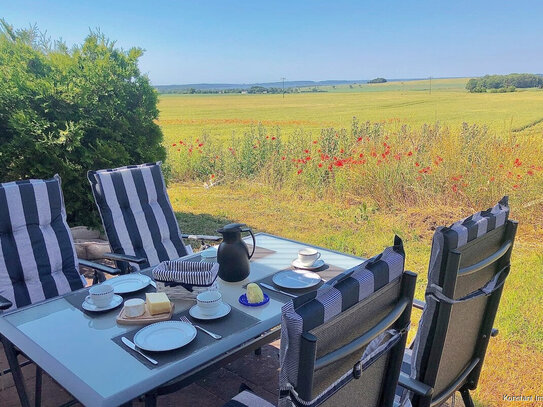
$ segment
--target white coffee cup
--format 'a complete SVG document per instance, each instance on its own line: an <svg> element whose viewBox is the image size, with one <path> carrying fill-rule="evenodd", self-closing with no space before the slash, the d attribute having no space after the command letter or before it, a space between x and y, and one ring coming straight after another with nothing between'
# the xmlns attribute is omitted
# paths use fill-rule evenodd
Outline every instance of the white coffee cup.
<svg viewBox="0 0 543 407"><path fill-rule="evenodd" d="M137 298L133 298L135 299L130 299L125 301L124 305L125 315L130 318L134 317L138 317L144 314L145 312L145 302L143 299Z"/></svg>
<svg viewBox="0 0 543 407"><path fill-rule="evenodd" d="M222 302L222 296L220 292L216 290L208 290L210 291L205 291L197 295L196 300L197 300L197 304L201 311L205 315L212 315L216 313L218 309Z"/></svg>
<svg viewBox="0 0 543 407"><path fill-rule="evenodd" d="M210 247L200 252L201 260L201 262L217 262L217 249L213 247Z"/></svg>
<svg viewBox="0 0 543 407"><path fill-rule="evenodd" d="M86 298L86 301L91 303L95 305L95 306L99 308L103 308L109 305L113 298L114 293L114 289L111 285L105 284L93 285L89 290L89 294Z"/></svg>
<svg viewBox="0 0 543 407"><path fill-rule="evenodd" d="M298 260L300 264L307 267L311 266L320 258L321 254L316 250L312 248L307 247L300 250L299 249L298 256Z"/></svg>

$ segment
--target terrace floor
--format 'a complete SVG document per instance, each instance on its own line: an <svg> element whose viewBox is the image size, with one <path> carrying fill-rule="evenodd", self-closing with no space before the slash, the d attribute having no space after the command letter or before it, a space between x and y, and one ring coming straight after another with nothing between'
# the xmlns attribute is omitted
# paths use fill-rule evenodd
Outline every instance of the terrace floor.
<svg viewBox="0 0 543 407"><path fill-rule="evenodd" d="M252 353L245 356L212 373L205 378L196 382L177 392L166 396L161 396L158 400L158 407L183 407L187 406L212 407L219 407L236 394L241 383L245 383L259 395L275 404L277 400L278 388L278 355L279 341L275 341L270 345L263 347L261 356L257 356ZM71 400L71 396L48 376L44 375L43 384L42 407L53 407ZM5 376L0 376L0 407L16 407L20 405L15 387L10 374ZM23 373L26 379L27 389L33 402L35 366L30 365L23 368ZM0 369L7 369L7 363L3 349L0 344ZM145 404L139 401L132 403L136 407L140 407ZM458 396L456 406L465 407Z"/></svg>

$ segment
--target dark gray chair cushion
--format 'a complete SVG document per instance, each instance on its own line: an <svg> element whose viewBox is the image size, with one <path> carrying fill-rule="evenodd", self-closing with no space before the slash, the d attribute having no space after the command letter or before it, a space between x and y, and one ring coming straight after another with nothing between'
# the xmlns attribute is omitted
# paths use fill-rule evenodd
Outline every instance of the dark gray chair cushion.
<svg viewBox="0 0 543 407"><path fill-rule="evenodd" d="M282 394L294 393L297 386L300 356L301 333L314 330L370 296L390 283L399 279L404 270L405 255L400 240L398 245L385 249L383 253L353 268L350 276L333 286L326 284L316 291L297 298L284 305L282 310L280 367L280 390ZM385 336L381 336L368 346L362 360L363 365L371 360L376 349L383 350L382 345L386 346ZM339 382L345 373L346 376L351 372L337 372ZM280 405L284 401L280 399ZM327 392L326 389L321 395Z"/></svg>
<svg viewBox="0 0 543 407"><path fill-rule="evenodd" d="M455 249L461 249L473 242L482 240L492 232L506 224L509 216L509 209L507 197L505 197L493 207L475 214L457 222L449 227L439 227L436 231L433 238L428 275L428 286L442 287L445 267L448 252ZM421 380L420 373L425 362L424 355L432 331L438 303L434 297L426 295L426 304L421 317L416 337L413 344L413 350L411 375L414 379ZM465 306L475 307L479 303L475 302Z"/></svg>

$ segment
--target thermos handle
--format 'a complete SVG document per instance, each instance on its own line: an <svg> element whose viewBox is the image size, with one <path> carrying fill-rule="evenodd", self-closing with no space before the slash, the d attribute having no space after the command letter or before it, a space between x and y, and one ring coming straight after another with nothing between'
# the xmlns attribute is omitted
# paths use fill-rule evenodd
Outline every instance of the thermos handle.
<svg viewBox="0 0 543 407"><path fill-rule="evenodd" d="M249 228L248 228L240 230L243 232L248 232L251 234L253 242L253 248L251 254L249 255L249 259L253 256L256 248L256 240L254 235L251 229Z"/></svg>

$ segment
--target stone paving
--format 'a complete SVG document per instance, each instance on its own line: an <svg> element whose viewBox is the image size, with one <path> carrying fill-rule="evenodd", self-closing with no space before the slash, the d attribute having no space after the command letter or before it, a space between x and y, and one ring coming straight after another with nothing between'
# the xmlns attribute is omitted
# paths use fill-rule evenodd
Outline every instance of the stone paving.
<svg viewBox="0 0 543 407"><path fill-rule="evenodd" d="M240 384L244 383L253 389L255 393L275 404L277 400L278 388L278 354L279 340L262 348L262 353L259 357L251 353L210 374L206 377L173 394L162 396L158 399L158 407L220 407L233 396L237 394ZM43 385L42 407L54 407L71 400L71 396L48 376L44 374ZM10 374L0 378L0 407L19 407L20 405L14 385ZM23 368L23 373L26 379L27 388L33 404L35 369L35 365L30 365ZM0 369L7 369L7 364L3 350L0 344ZM136 401L132 404L136 407L144 407L144 402ZM465 407L458 396L456 402L456 407Z"/></svg>

